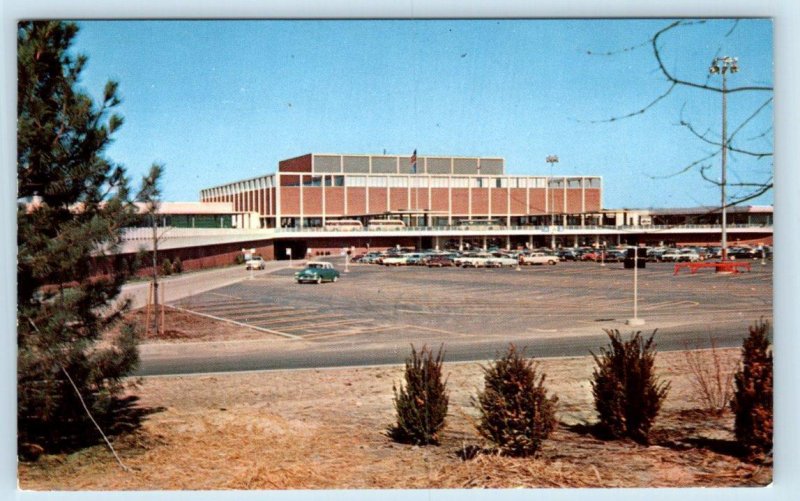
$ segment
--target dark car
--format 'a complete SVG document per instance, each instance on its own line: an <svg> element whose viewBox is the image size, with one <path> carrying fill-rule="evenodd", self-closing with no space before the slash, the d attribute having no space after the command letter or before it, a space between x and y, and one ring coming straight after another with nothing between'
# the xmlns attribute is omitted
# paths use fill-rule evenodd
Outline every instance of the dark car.
<svg viewBox="0 0 800 501"><path fill-rule="evenodd" d="M626 255L625 251L619 250L608 250L605 256L605 261L612 262L621 262L625 259Z"/></svg>
<svg viewBox="0 0 800 501"><path fill-rule="evenodd" d="M573 249L562 249L557 252L562 261L576 261L579 259L579 255L577 251Z"/></svg>
<svg viewBox="0 0 800 501"><path fill-rule="evenodd" d="M455 265L454 261L452 257L448 255L436 255L430 257L425 264L429 267L438 267L453 266Z"/></svg>
<svg viewBox="0 0 800 501"><path fill-rule="evenodd" d="M744 260L748 259L752 260L757 258L756 254L753 250L749 249L743 249L739 249L731 250L728 254L728 259L735 260Z"/></svg>
<svg viewBox="0 0 800 501"><path fill-rule="evenodd" d="M338 271L334 269L333 264L326 262L320 262L309 261L303 270L295 273L295 281L298 283L302 283L306 282L319 284L325 281L332 282L336 282L340 275Z"/></svg>

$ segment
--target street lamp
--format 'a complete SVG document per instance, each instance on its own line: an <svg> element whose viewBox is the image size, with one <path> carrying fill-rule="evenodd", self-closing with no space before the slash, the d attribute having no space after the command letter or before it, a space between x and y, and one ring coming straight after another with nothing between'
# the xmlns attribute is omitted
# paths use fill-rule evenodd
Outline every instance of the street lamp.
<svg viewBox="0 0 800 501"><path fill-rule="evenodd" d="M557 155L549 155L546 157L546 161L550 166L550 178L547 180L548 190L550 200L548 204L548 212L550 212L550 222L552 238L552 248L555 248L556 240L554 229L554 198L552 195L552 191L550 188L550 182L553 175L553 164L558 163L559 159Z"/></svg>
<svg viewBox="0 0 800 501"><path fill-rule="evenodd" d="M722 78L722 115L721 174L721 260L727 260L727 237L726 204L726 167L727 145L727 99L726 101L727 88L726 84L727 72L734 73L738 72L738 58L727 56L722 57L717 57L713 59L709 69L709 74L721 74Z"/></svg>

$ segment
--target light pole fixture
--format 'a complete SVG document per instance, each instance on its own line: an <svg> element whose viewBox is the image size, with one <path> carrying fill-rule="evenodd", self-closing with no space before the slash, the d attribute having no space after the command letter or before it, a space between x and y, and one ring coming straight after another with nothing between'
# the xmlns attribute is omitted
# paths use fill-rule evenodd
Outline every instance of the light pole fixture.
<svg viewBox="0 0 800 501"><path fill-rule="evenodd" d="M559 162L559 159L557 155L549 155L546 157L546 161L550 166L550 177L547 181L547 186L550 199L548 203L548 208L551 229L552 238L552 242L551 244L552 248L555 248L556 237L554 231L554 198L552 195L552 190L550 186L551 180L553 176L553 165Z"/></svg>
<svg viewBox="0 0 800 501"><path fill-rule="evenodd" d="M722 109L721 166L721 260L727 260L727 226L726 215L727 211L726 192L726 168L727 146L727 101L726 97L727 91L727 72L734 73L739 71L738 62L738 58L727 56L722 57L717 57L713 59L709 68L709 73L713 75L719 73L722 77Z"/></svg>

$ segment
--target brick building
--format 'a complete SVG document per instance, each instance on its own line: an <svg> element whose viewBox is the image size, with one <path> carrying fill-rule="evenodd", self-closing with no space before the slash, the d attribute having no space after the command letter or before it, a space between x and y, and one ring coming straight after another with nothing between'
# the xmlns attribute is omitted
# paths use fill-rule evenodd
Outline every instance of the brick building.
<svg viewBox="0 0 800 501"><path fill-rule="evenodd" d="M595 176L506 176L504 158L419 156L414 163L411 156L320 154L312 153L279 162L277 173L201 190L201 202L232 202L234 211L258 213L260 228L323 228L329 220L357 219L365 223L374 218L402 219L408 227L450 226L466 220L492 219L506 226L553 224L579 226L597 223L602 207L602 178Z"/></svg>

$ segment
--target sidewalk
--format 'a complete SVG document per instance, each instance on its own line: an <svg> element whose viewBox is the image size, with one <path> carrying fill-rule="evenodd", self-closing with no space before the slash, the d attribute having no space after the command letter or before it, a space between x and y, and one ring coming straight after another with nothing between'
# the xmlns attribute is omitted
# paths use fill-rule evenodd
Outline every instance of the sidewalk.
<svg viewBox="0 0 800 501"><path fill-rule="evenodd" d="M251 272L246 270L244 265L192 272L182 275L163 277L159 277L159 301L161 301L162 287L165 302L171 302L189 296L249 279ZM123 285L119 298L131 298L131 308L136 309L146 306L150 280ZM257 277L261 274L274 272L289 267L289 261L267 261L265 270L257 270L251 273ZM305 261L295 260L291 262L293 268L300 268Z"/></svg>

